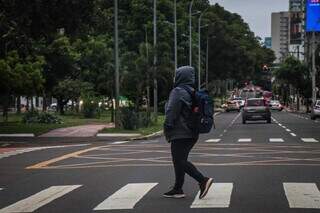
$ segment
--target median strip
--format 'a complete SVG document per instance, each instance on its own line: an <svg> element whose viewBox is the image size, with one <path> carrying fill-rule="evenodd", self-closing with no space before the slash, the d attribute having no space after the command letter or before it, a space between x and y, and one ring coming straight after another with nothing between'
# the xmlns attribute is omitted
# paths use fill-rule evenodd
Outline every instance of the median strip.
<svg viewBox="0 0 320 213"><path fill-rule="evenodd" d="M44 168L50 165L51 164L64 160L69 159L67 158L77 157L77 156L87 152L99 149L101 147L92 147L94 148L90 148L83 150L78 151L71 153L55 158L39 163L25 168L28 169L39 169Z"/></svg>

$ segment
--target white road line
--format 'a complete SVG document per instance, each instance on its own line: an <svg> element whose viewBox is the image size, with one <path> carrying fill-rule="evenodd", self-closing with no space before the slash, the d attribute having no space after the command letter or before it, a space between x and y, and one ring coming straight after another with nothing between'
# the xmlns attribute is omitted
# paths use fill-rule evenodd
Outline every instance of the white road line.
<svg viewBox="0 0 320 213"><path fill-rule="evenodd" d="M82 185L67 185L63 186L53 186L29 197L25 199L19 201L7 207L0 210L0 213L22 212L32 212L43 206L60 197L80 187Z"/></svg>
<svg viewBox="0 0 320 213"><path fill-rule="evenodd" d="M0 137L35 137L35 136L32 132L31 134L27 133L24 133L20 134L0 134Z"/></svg>
<svg viewBox="0 0 320 213"><path fill-rule="evenodd" d="M319 142L319 141L313 138L302 138L300 139L304 142L311 143Z"/></svg>
<svg viewBox="0 0 320 213"><path fill-rule="evenodd" d="M4 189L2 188L0 188L0 191Z"/></svg>
<svg viewBox="0 0 320 213"><path fill-rule="evenodd" d="M290 129L286 129L287 132L291 132L291 130Z"/></svg>
<svg viewBox="0 0 320 213"><path fill-rule="evenodd" d="M281 138L269 138L269 142L283 142L285 141Z"/></svg>
<svg viewBox="0 0 320 213"><path fill-rule="evenodd" d="M280 124L278 124L281 128L283 125L279 123Z"/></svg>
<svg viewBox="0 0 320 213"><path fill-rule="evenodd" d="M250 142L253 140L250 138L242 138L238 139L238 142Z"/></svg>
<svg viewBox="0 0 320 213"><path fill-rule="evenodd" d="M111 143L112 144L122 144L130 142L128 141L119 141Z"/></svg>
<svg viewBox="0 0 320 213"><path fill-rule="evenodd" d="M315 209L319 209L320 207L320 192L315 183L283 183L284 188L287 199L289 203L290 208L307 208L311 209L311 208Z"/></svg>
<svg viewBox="0 0 320 213"><path fill-rule="evenodd" d="M204 142L211 143L217 143L221 141L221 139L209 139Z"/></svg>
<svg viewBox="0 0 320 213"><path fill-rule="evenodd" d="M286 129L288 127L285 126L281 126Z"/></svg>
<svg viewBox="0 0 320 213"><path fill-rule="evenodd" d="M200 200L199 197L199 191L196 197L191 206L191 208L228 208L230 204L230 201L233 187L233 183L213 183L206 196L206 197Z"/></svg>
<svg viewBox="0 0 320 213"><path fill-rule="evenodd" d="M289 133L294 137L298 136L294 133Z"/></svg>
<svg viewBox="0 0 320 213"><path fill-rule="evenodd" d="M159 183L134 183L132 184L128 184L116 192L101 203L96 207L95 206L94 210L103 210L122 209L133 209L134 207L143 197L145 195L154 187Z"/></svg>

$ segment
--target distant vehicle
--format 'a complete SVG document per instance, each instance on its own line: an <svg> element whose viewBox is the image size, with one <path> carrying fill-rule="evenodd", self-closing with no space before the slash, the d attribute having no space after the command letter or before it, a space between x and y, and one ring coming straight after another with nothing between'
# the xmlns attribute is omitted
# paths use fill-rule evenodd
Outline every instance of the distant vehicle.
<svg viewBox="0 0 320 213"><path fill-rule="evenodd" d="M245 104L245 100L243 98L239 97L235 97L234 99L233 97L233 101L237 101L241 109L242 108L243 108Z"/></svg>
<svg viewBox="0 0 320 213"><path fill-rule="evenodd" d="M277 100L271 100L270 103L270 108L273 110L277 110L282 111L283 109L283 105Z"/></svg>
<svg viewBox="0 0 320 213"><path fill-rule="evenodd" d="M240 112L240 106L237 101L232 100L228 100L226 104L224 104L225 111L227 112L232 111L236 111Z"/></svg>
<svg viewBox="0 0 320 213"><path fill-rule="evenodd" d="M247 120L248 121L265 120L268 122L266 123L271 123L271 114L269 106L267 103L267 101L262 98L251 98L246 100L245 106L242 112L242 123L245 124Z"/></svg>
<svg viewBox="0 0 320 213"><path fill-rule="evenodd" d="M317 100L315 104L312 108L311 113L311 119L314 120L318 117L320 117L320 100Z"/></svg>

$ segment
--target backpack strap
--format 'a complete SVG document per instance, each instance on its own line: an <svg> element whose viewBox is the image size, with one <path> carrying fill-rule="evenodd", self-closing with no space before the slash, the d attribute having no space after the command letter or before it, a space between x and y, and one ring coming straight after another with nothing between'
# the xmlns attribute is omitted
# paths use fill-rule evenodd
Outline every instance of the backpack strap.
<svg viewBox="0 0 320 213"><path fill-rule="evenodd" d="M185 85L180 86L178 87L181 88L188 92L192 99L192 109L193 113L195 111L193 110L198 111L198 109L195 109L197 107L196 96L196 90L191 91L193 90L189 89L191 88Z"/></svg>

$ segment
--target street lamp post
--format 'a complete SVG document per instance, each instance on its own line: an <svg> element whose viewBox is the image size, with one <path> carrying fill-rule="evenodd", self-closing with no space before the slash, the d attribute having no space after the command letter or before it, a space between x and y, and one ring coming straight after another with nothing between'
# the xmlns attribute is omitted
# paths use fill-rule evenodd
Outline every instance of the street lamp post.
<svg viewBox="0 0 320 213"><path fill-rule="evenodd" d="M194 0L191 0L189 7L189 65L192 66L192 8Z"/></svg>
<svg viewBox="0 0 320 213"><path fill-rule="evenodd" d="M316 58L315 54L316 50L316 40L315 31L313 31L312 36L312 103L315 104L316 100L317 93L316 88L316 74L317 70L316 67L316 63L315 58Z"/></svg>
<svg viewBox="0 0 320 213"><path fill-rule="evenodd" d="M119 60L118 41L118 0L114 0L114 10L115 16L114 14L115 30L115 35L114 33L115 39L115 97L115 125L117 129L120 125L119 105L119 98L120 94L119 83Z"/></svg>
<svg viewBox="0 0 320 213"><path fill-rule="evenodd" d="M176 8L177 10L176 5L177 7L176 2L176 0L174 0L174 53L175 63L174 78L175 76L175 72L177 69L178 63L177 59L178 61L177 56L177 15L176 11L177 13Z"/></svg>
<svg viewBox="0 0 320 213"><path fill-rule="evenodd" d="M200 90L201 84L201 29L202 27L206 27L208 25L202 26L201 25L201 20L203 15L206 11L208 8L202 12L199 17L198 22L198 32L199 36L198 41L198 90Z"/></svg>
<svg viewBox="0 0 320 213"><path fill-rule="evenodd" d="M153 43L154 51L153 68L154 93L154 113L155 119L157 122L158 106L158 92L157 94L158 87L156 74L157 56L157 52L156 48L157 42L157 0L154 0L153 23L154 26L153 27L154 40Z"/></svg>

